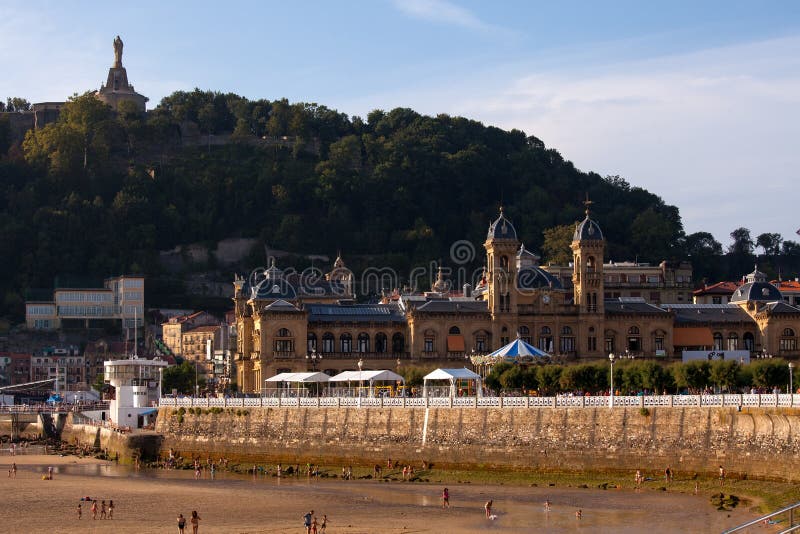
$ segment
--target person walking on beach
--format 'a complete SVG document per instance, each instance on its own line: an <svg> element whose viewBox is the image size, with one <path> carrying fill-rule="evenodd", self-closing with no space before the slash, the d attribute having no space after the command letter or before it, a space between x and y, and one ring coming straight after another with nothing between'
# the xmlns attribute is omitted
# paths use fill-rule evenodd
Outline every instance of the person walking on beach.
<svg viewBox="0 0 800 534"><path fill-rule="evenodd" d="M107 514L106 509L106 505L105 500L102 500L101 502L100 515L100 519L106 519Z"/></svg>
<svg viewBox="0 0 800 534"><path fill-rule="evenodd" d="M485 504L485 512L486 518L491 518L492 513L491 515L493 501L492 500L488 500Z"/></svg>
<svg viewBox="0 0 800 534"><path fill-rule="evenodd" d="M48 468L48 480L53 480L53 467L51 466L49 467Z"/></svg>
<svg viewBox="0 0 800 534"><path fill-rule="evenodd" d="M97 518L97 513L98 509L97 508L97 504L96 500L93 500L92 503L91 509L93 520L96 520Z"/></svg>
<svg viewBox="0 0 800 534"><path fill-rule="evenodd" d="M111 500L109 501L108 510L108 519L113 519L114 504L113 500Z"/></svg>
<svg viewBox="0 0 800 534"><path fill-rule="evenodd" d="M323 517L320 526L319 534L326 534L327 519L327 515L323 513Z"/></svg>
<svg viewBox="0 0 800 534"><path fill-rule="evenodd" d="M10 470L9 471L9 477L12 478L16 478L17 471L17 467L15 462L12 462L12 465Z"/></svg>
<svg viewBox="0 0 800 534"><path fill-rule="evenodd" d="M726 473L724 468L721 464L719 467L719 475L720 487L724 486L724 484Z"/></svg>
<svg viewBox="0 0 800 534"><path fill-rule="evenodd" d="M670 466L666 466L668 467L665 470L665 484L666 482L668 484L672 482L673 478L672 471Z"/></svg>
<svg viewBox="0 0 800 534"><path fill-rule="evenodd" d="M179 534L185 534L185 530L186 520L183 515L179 513L178 518L177 516L177 521L179 532Z"/></svg>
<svg viewBox="0 0 800 534"><path fill-rule="evenodd" d="M442 495L442 508L448 508L450 507L449 498L449 490L446 486L443 490Z"/></svg>
<svg viewBox="0 0 800 534"><path fill-rule="evenodd" d="M306 530L306 534L311 534L311 527L313 514L313 510L312 510L304 515L303 516L303 523Z"/></svg>
<svg viewBox="0 0 800 534"><path fill-rule="evenodd" d="M199 526L199 522L201 519L198 514L197 511L192 511L192 514L190 520L192 527L193 534L197 534Z"/></svg>
<svg viewBox="0 0 800 534"><path fill-rule="evenodd" d="M82 517L82 507L80 503L77 506L77 518L80 520Z"/></svg>
<svg viewBox="0 0 800 534"><path fill-rule="evenodd" d="M551 510L551 503L548 498L545 502L544 504L544 508L545 512L550 512Z"/></svg>
<svg viewBox="0 0 800 534"><path fill-rule="evenodd" d="M311 529L311 534L318 534L318 522L316 516L314 516L312 520Z"/></svg>

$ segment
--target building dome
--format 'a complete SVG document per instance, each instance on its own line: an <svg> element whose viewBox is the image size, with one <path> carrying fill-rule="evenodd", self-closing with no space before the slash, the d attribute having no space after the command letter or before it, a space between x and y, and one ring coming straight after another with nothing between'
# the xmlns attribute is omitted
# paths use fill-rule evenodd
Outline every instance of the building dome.
<svg viewBox="0 0 800 534"><path fill-rule="evenodd" d="M731 303L736 303L752 301L763 302L771 302L782 301L782 296L778 288L766 281L761 281L757 282L749 282L741 286L735 290L731 298Z"/></svg>
<svg viewBox="0 0 800 534"><path fill-rule="evenodd" d="M588 213L586 218L576 226L575 232L573 237L573 241L603 240L603 235L598 223L588 217Z"/></svg>
<svg viewBox="0 0 800 534"><path fill-rule="evenodd" d="M487 235L487 239L491 240L494 239L517 240L516 230L509 220L504 216L503 209L501 206L499 216L495 221L490 224Z"/></svg>
<svg viewBox="0 0 800 534"><path fill-rule="evenodd" d="M544 288L557 289L563 289L561 281L555 276L538 266L528 266L520 269L517 274L517 288L523 290L528 290Z"/></svg>

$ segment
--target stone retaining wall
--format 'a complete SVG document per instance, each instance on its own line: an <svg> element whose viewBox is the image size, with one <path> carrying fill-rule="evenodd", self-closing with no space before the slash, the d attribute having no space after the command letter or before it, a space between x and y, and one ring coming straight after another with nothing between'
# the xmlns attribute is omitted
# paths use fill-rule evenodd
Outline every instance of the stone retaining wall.
<svg viewBox="0 0 800 534"><path fill-rule="evenodd" d="M180 416L177 408L160 408L156 430L164 436L162 452L172 447L184 455L220 455L241 461L370 465L391 458L418 464L425 460L442 467L497 467L562 471L631 471L639 468L663 470L668 464L676 471L715 473L721 463L732 475L800 481L800 441L800 413L789 409L681 408L622 409L594 408L519 409L501 408L333 408L299 407L291 408L203 409L201 414L187 412Z"/></svg>

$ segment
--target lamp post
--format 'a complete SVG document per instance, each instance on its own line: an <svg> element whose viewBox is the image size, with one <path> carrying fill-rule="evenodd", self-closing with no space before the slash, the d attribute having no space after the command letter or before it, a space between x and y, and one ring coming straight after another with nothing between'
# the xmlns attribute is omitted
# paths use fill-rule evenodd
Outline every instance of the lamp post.
<svg viewBox="0 0 800 534"><path fill-rule="evenodd" d="M311 362L312 371L317 372L317 366L318 362L321 362L322 358L322 354L317 354L315 347L311 352L311 353L306 355L306 359Z"/></svg>
<svg viewBox="0 0 800 534"><path fill-rule="evenodd" d="M195 397L199 397L199 391L198 372L198 364L195 360Z"/></svg>
<svg viewBox="0 0 800 534"><path fill-rule="evenodd" d="M610 391L609 404L609 408L613 408L614 395L613 374L613 366L615 358L615 354L613 352L608 355L610 362Z"/></svg>
<svg viewBox="0 0 800 534"><path fill-rule="evenodd" d="M364 363L363 358L359 358L358 363L357 361L357 366L359 370L359 379L358 394L359 400L362 394L361 390L362 386L361 374Z"/></svg>
<svg viewBox="0 0 800 534"><path fill-rule="evenodd" d="M789 386L788 393L793 396L793 370L794 366L793 362L789 362L788 364L789 372ZM793 404L793 397L794 396L790 397L790 404Z"/></svg>

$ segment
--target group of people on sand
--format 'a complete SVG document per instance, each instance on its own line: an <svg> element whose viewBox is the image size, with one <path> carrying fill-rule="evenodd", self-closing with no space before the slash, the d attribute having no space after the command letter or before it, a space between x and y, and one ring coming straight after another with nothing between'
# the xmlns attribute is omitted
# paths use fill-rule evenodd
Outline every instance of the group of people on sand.
<svg viewBox="0 0 800 534"><path fill-rule="evenodd" d="M86 502L91 502L90 510L92 515L92 520L97 520L99 515L99 519L106 519L113 520L115 506L113 500L109 500L107 505L105 500L101 500L99 508L97 499L92 499L89 497L85 497L80 500ZM81 503L78 503L76 512L77 514L77 519L81 520L83 511Z"/></svg>
<svg viewBox="0 0 800 534"><path fill-rule="evenodd" d="M320 522L314 514L314 510L311 510L302 516L303 524L307 534L325 534L328 520L326 515L324 513Z"/></svg>
<svg viewBox="0 0 800 534"><path fill-rule="evenodd" d="M192 527L192 534L197 534L199 527L199 523L201 519L197 511L192 511L190 516L189 521ZM179 534L185 534L186 518L180 512L177 518L177 523Z"/></svg>

